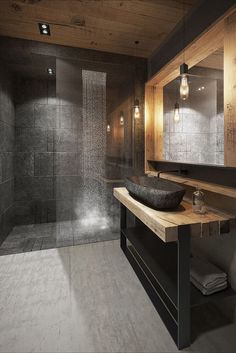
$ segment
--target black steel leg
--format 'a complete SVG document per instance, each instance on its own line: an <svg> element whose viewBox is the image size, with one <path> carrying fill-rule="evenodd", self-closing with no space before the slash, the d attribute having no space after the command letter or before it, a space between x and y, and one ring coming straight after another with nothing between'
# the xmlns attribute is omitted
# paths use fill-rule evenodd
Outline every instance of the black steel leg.
<svg viewBox="0 0 236 353"><path fill-rule="evenodd" d="M127 242L126 238L122 232L122 229L125 229L127 225L126 208L123 204L120 204L120 245L123 250L126 248L126 244Z"/></svg>
<svg viewBox="0 0 236 353"><path fill-rule="evenodd" d="M178 348L182 349L189 346L191 341L191 330L190 307L190 230L189 226L182 226L179 228L178 241L178 281L177 285L178 297Z"/></svg>

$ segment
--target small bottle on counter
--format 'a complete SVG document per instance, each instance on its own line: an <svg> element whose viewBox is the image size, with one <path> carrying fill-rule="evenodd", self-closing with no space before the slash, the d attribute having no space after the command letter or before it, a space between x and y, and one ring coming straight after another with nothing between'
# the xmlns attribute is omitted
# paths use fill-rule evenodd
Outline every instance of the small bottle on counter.
<svg viewBox="0 0 236 353"><path fill-rule="evenodd" d="M192 204L193 210L195 213L204 214L206 213L205 196L204 192L198 187L196 187L196 191L193 193L192 198Z"/></svg>

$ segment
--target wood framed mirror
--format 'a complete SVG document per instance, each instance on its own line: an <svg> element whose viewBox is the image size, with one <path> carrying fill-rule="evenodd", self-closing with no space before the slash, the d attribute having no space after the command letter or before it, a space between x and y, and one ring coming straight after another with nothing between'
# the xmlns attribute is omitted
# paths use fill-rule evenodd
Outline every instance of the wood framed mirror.
<svg viewBox="0 0 236 353"><path fill-rule="evenodd" d="M236 167L236 48L235 44L236 30L236 12L234 8L193 42L174 58L146 83L145 92L145 172L152 170L150 161L174 161L186 163L207 164L232 167ZM184 101L180 99L179 91L180 81L180 67L184 63L188 64L189 72L189 97ZM177 106L179 115L176 119L175 112Z"/></svg>

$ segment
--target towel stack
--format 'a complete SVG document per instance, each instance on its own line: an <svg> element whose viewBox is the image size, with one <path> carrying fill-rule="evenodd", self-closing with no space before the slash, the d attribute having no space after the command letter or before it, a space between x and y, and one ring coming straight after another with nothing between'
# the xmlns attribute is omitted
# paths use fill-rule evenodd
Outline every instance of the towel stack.
<svg viewBox="0 0 236 353"><path fill-rule="evenodd" d="M190 274L191 282L201 291L203 295L209 295L222 290L227 287L227 274L222 271L214 265L208 262L204 259L193 257L195 258L191 258L191 265Z"/></svg>

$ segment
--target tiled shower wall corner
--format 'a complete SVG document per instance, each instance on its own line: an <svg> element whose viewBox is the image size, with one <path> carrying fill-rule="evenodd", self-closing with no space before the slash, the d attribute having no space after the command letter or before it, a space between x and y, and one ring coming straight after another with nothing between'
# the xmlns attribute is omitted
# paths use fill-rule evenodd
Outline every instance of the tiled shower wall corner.
<svg viewBox="0 0 236 353"><path fill-rule="evenodd" d="M189 100L180 102L180 119L178 122L174 121L174 105L176 101L176 93L172 90L164 90L164 157L166 160L187 162L195 163L220 164L224 164L224 126L223 103L223 82L219 80L211 80L207 85L205 90L200 92L190 92Z"/></svg>
<svg viewBox="0 0 236 353"><path fill-rule="evenodd" d="M13 80L11 75L2 62L0 68L0 143L0 243L2 242L11 230L13 226L13 218L14 186L13 161L14 137L14 123L15 117L14 113L13 92Z"/></svg>

